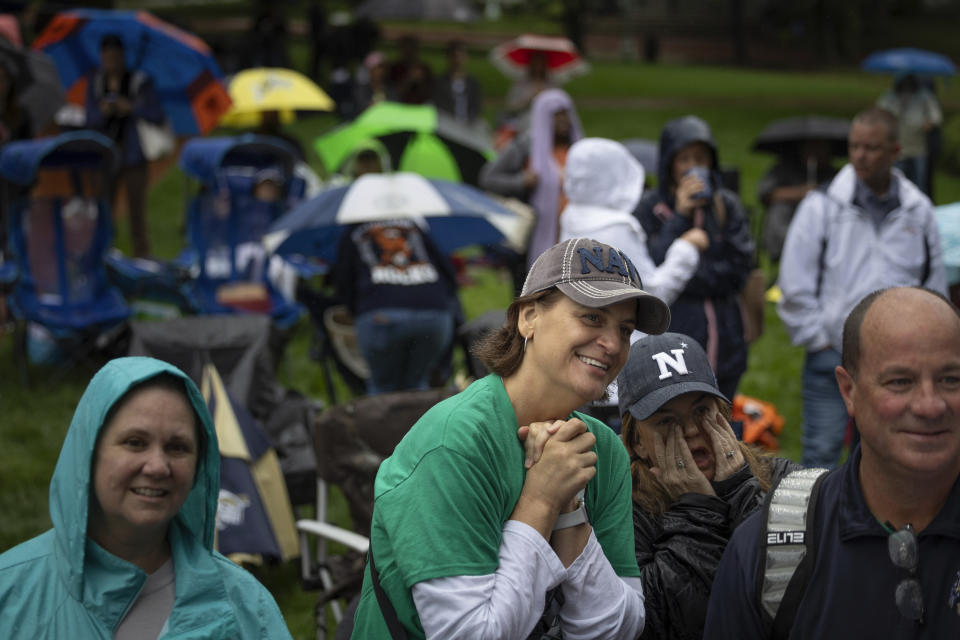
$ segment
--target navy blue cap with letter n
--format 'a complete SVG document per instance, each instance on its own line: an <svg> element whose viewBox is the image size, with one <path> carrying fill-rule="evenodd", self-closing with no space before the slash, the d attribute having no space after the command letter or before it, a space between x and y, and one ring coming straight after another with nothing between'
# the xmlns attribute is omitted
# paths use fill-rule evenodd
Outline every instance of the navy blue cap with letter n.
<svg viewBox="0 0 960 640"><path fill-rule="evenodd" d="M699 392L711 394L720 398L729 404L729 400L720 392L708 358L702 347L694 340L688 336L676 333L665 333L657 336L647 336L638 340L632 345L626 364L617 379L619 411L622 417L629 411L637 420L645 420L667 402L679 395L690 392Z"/></svg>

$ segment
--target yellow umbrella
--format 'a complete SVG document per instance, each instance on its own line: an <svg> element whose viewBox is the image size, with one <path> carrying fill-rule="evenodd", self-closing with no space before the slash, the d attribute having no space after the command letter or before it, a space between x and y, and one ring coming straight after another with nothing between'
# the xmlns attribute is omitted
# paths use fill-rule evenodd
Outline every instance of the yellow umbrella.
<svg viewBox="0 0 960 640"><path fill-rule="evenodd" d="M283 68L252 68L237 73L229 81L228 89L233 105L220 122L221 126L236 127L246 127L259 125L261 114L266 111L276 111L280 113L282 122L292 122L296 110L332 111L335 105L334 101L314 82L299 72Z"/></svg>

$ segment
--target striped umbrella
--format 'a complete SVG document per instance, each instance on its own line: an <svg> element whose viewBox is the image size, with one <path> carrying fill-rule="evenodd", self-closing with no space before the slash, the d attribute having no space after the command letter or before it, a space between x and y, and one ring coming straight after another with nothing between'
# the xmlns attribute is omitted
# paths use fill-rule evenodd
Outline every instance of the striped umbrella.
<svg viewBox="0 0 960 640"><path fill-rule="evenodd" d="M274 223L264 240L268 249L281 255L298 254L324 260L332 264L336 257L336 249L342 232L351 224L404 218L420 220L429 230L438 247L448 253L468 245L505 244L518 251L523 251L533 220L529 207L505 203L469 185L425 177L410 173L365 174L347 185L325 190L313 198L302 202Z"/></svg>

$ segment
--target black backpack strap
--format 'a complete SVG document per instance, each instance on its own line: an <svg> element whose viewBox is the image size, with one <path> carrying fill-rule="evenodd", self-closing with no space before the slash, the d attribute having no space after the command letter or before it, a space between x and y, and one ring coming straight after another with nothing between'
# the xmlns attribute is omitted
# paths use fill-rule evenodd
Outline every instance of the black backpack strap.
<svg viewBox="0 0 960 640"><path fill-rule="evenodd" d="M930 275L931 267L930 247L928 238L925 231L923 235L924 253L924 258L923 269L920 280L920 286L925 286L925 284Z"/></svg>
<svg viewBox="0 0 960 640"><path fill-rule="evenodd" d="M815 294L818 299L820 296L826 263L826 256L829 233L829 221L830 211L828 207L829 199L826 193L826 187L829 185L823 185L823 190L817 187L823 201L822 205L824 213L822 222L823 226L817 268L817 277Z"/></svg>
<svg viewBox="0 0 960 640"><path fill-rule="evenodd" d="M405 630L399 620L395 610L389 598L382 587L379 578L374 562L372 547L368 551L367 559L370 569L372 582L380 609L393 640L407 640L408 637Z"/></svg>
<svg viewBox="0 0 960 640"><path fill-rule="evenodd" d="M804 541L806 550L790 581L784 594L773 623L772 639L777 640L786 640L791 632L800 605L802 601L816 562L818 541L815 532L815 519L817 501L821 485L828 474L823 472L816 480L811 490L807 505L806 530Z"/></svg>

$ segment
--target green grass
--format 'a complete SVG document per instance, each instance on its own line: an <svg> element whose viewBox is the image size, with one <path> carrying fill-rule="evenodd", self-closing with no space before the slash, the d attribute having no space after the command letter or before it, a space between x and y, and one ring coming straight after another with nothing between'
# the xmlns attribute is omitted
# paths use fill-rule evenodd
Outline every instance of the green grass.
<svg viewBox="0 0 960 640"><path fill-rule="evenodd" d="M722 163L740 168L742 199L752 215L758 215L756 184L773 159L749 150L753 138L773 119L807 113L848 116L872 102L888 85L888 78L841 70L834 73L774 72L715 67L635 64L597 62L592 73L566 86L576 100L587 135L624 139L635 137L656 138L667 119L697 112L711 124L719 144ZM26 389L20 384L11 351L11 336L0 334L0 513L0 551L49 527L47 512L47 485L73 409L93 369L79 369L54 386L45 383L43 370L36 372L36 386ZM751 348L748 370L740 385L743 393L773 402L787 421L781 440L783 455L800 458L800 372L803 351L791 346L772 305L766 305L766 332ZM151 232L158 257L173 258L181 247L185 180L174 166L151 190L149 204ZM276 596L296 638L312 637L314 595L300 590L297 567L293 563L255 570ZM280 367L280 380L314 397L325 397L325 387L319 366L307 356L311 332L307 323L296 329ZM472 285L460 292L469 318L509 303L511 286L504 274L477 270ZM490 100L486 115L494 117L507 82L480 56L470 64L485 84ZM331 115L300 120L290 128L310 149L312 139L336 123ZM960 200L960 180L939 172L935 201L943 203ZM942 93L946 111L960 106L960 89L955 82ZM336 498L332 511L339 522L348 524L342 498ZM128 232L122 220L117 231L117 245L128 250ZM302 44L291 47L295 60L302 51ZM437 52L429 52L437 63Z"/></svg>

